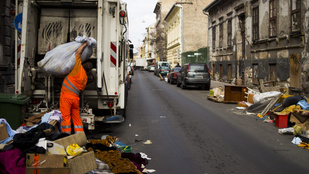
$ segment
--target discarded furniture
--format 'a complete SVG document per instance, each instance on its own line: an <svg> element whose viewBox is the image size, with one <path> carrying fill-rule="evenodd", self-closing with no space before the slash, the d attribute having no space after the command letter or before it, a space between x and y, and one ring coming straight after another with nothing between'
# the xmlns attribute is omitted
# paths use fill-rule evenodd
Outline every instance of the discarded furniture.
<svg viewBox="0 0 309 174"><path fill-rule="evenodd" d="M224 99L224 103L238 103L240 101L247 101L247 98L246 98L248 90L247 86L241 85L225 85Z"/></svg>
<svg viewBox="0 0 309 174"><path fill-rule="evenodd" d="M276 86L276 82L274 81L270 81L266 82L265 83L263 79L259 79L259 89L261 93L273 91L280 91L280 87L278 86Z"/></svg>

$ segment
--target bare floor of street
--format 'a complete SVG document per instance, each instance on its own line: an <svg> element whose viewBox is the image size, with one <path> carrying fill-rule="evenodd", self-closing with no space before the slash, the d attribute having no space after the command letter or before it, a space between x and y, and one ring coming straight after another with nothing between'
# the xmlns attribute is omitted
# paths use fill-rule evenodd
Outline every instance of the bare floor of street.
<svg viewBox="0 0 309 174"><path fill-rule="evenodd" d="M273 123L265 123L254 115L248 115L243 112L236 109L237 104L228 104L218 103L207 100L209 94L209 90L194 88L190 88L183 90L164 81L160 81L158 77L146 71L136 71L133 77L132 85L129 91L129 96L127 108L127 117L125 122L121 124L103 125L96 125L100 128L95 131L87 133L89 137L93 137L98 138L104 135L118 136L119 141L132 147L133 153L143 152L147 154L151 159L146 167L149 169L153 169L160 174L185 174L192 173L196 174L217 173L307 173L309 169L307 162L309 155L309 151L291 143L294 135L284 135L278 134L278 130ZM225 84L218 82L212 82L211 88Z"/></svg>

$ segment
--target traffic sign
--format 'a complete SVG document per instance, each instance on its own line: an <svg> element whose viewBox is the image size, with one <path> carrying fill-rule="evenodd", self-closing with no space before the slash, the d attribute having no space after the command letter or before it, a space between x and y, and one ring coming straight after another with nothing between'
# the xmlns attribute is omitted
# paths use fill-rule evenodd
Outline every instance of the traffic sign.
<svg viewBox="0 0 309 174"><path fill-rule="evenodd" d="M14 20L14 25L17 31L18 30L20 32L21 32L22 26L22 13L21 13L17 15Z"/></svg>

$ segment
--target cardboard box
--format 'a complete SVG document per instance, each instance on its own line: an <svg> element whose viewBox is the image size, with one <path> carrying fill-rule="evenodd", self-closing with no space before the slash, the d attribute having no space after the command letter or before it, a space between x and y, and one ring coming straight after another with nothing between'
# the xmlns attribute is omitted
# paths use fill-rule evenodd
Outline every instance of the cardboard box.
<svg viewBox="0 0 309 174"><path fill-rule="evenodd" d="M0 141L4 140L9 137L7 130L6 124L5 123L1 123L0 126Z"/></svg>
<svg viewBox="0 0 309 174"><path fill-rule="evenodd" d="M70 172L70 168L64 167L66 168L36 168L30 167L26 169L26 173L24 174L35 174L33 173L38 174L69 174Z"/></svg>
<svg viewBox="0 0 309 174"><path fill-rule="evenodd" d="M85 133L86 132L81 132L76 134L74 134L60 139L53 141L56 143L63 146L66 150L67 146L68 146L74 143L79 145L81 147L86 145L87 143L87 139Z"/></svg>
<svg viewBox="0 0 309 174"><path fill-rule="evenodd" d="M66 156L64 155L60 155L42 154L38 154L30 153L26 155L26 161L27 167L50 167L55 168L60 167L64 167L64 165L66 161Z"/></svg>
<svg viewBox="0 0 309 174"><path fill-rule="evenodd" d="M70 168L66 166L65 165L66 160L65 155L58 155L38 154L27 154L26 157L26 163L27 167L26 170L26 174L40 173L41 174L60 174L58 173L65 174L69 174L70 170Z"/></svg>
<svg viewBox="0 0 309 174"><path fill-rule="evenodd" d="M70 174L83 174L88 172L97 168L96 160L95 157L94 152L85 152L87 153L83 153L80 155L68 160L68 162L70 170ZM74 134L67 137L56 140L54 142L60 145L64 146L65 150L66 148L66 147L74 143L78 144L81 147L86 145L87 144L87 140L86 136L84 132L79 133L75 134Z"/></svg>
<svg viewBox="0 0 309 174"><path fill-rule="evenodd" d="M80 155L68 160L70 170L70 174L84 174L89 172L92 170L96 169L97 167L95 156L93 151L91 151L89 152L83 153Z"/></svg>

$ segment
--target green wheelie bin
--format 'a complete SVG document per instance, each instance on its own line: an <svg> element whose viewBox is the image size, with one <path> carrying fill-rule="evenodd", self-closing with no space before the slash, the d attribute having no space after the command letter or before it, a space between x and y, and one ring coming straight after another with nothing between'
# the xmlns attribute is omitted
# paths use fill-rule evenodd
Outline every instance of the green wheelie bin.
<svg viewBox="0 0 309 174"><path fill-rule="evenodd" d="M29 100L31 99L27 96L22 94L5 94L1 93L0 96L0 118L2 118L6 119L11 128L15 130L20 126L25 118L25 114L27 106L27 102L31 101Z"/></svg>

